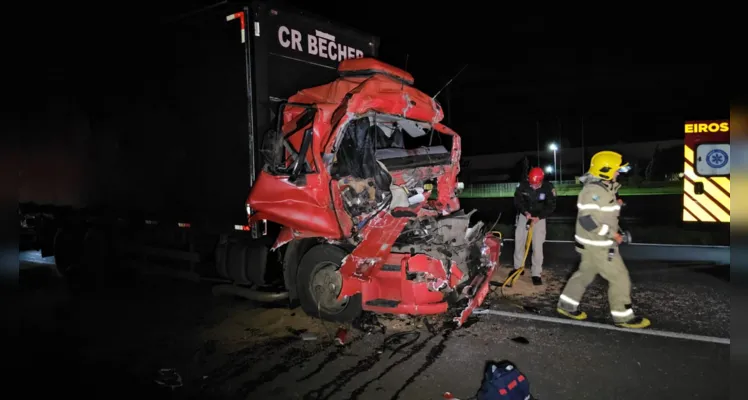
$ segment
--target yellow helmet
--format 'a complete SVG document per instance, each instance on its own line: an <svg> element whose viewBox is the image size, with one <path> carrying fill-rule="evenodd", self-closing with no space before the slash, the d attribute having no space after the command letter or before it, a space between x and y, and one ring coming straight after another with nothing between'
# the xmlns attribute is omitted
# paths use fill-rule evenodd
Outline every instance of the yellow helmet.
<svg viewBox="0 0 748 400"><path fill-rule="evenodd" d="M588 172L594 176L606 180L612 180L616 171L623 172L627 172L630 168L628 163L623 164L623 158L621 154L611 151L602 151L595 154L591 159L590 167Z"/></svg>

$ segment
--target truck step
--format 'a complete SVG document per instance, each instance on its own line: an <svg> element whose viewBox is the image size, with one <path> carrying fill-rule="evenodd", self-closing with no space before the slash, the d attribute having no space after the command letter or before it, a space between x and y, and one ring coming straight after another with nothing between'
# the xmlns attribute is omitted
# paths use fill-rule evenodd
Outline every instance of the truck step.
<svg viewBox="0 0 748 400"><path fill-rule="evenodd" d="M400 301L388 299L380 298L379 299L375 299L367 301L366 304L368 306L377 307L396 308L400 303Z"/></svg>

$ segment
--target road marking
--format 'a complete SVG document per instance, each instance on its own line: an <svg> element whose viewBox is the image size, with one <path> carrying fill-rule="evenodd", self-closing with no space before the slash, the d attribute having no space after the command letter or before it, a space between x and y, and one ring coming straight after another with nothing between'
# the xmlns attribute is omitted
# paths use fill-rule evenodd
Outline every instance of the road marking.
<svg viewBox="0 0 748 400"><path fill-rule="evenodd" d="M556 323L602 329L649 335L713 343L730 345L730 339L673 332L648 329L638 329L622 328L612 325L583 321L578 321L569 319L543 316L502 311L487 309L475 309L472 314L481 315L486 315L486 314L503 316L515 318L535 320Z"/></svg>
<svg viewBox="0 0 748 400"><path fill-rule="evenodd" d="M719 249L723 250L726 249L730 249L730 246L718 245L701 245L679 244L668 244L646 243L629 243L625 246L632 247L643 246L658 247L688 248L698 248ZM546 240L543 242L548 243L575 244L575 241L571 240ZM502 241L515 241L515 238L503 238Z"/></svg>

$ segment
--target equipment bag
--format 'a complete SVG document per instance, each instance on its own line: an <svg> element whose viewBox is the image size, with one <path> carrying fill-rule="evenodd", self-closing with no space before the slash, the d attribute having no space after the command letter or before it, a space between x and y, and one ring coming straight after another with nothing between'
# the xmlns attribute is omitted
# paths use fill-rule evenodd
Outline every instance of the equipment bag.
<svg viewBox="0 0 748 400"><path fill-rule="evenodd" d="M484 379L477 396L477 400L532 400L529 382L526 376L518 370L514 364L508 361L503 361L498 363L490 362L488 363L484 372Z"/></svg>

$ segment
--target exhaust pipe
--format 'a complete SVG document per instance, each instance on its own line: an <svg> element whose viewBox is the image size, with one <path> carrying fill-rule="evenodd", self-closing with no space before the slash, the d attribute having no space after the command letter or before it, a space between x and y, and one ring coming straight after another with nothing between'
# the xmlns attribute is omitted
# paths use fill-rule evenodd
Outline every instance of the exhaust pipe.
<svg viewBox="0 0 748 400"><path fill-rule="evenodd" d="M241 297L250 300L260 302L272 302L289 299L289 294L287 291L283 292L266 292L235 285L224 284L222 285L217 285L212 287L212 292L215 296L226 295L232 295Z"/></svg>

